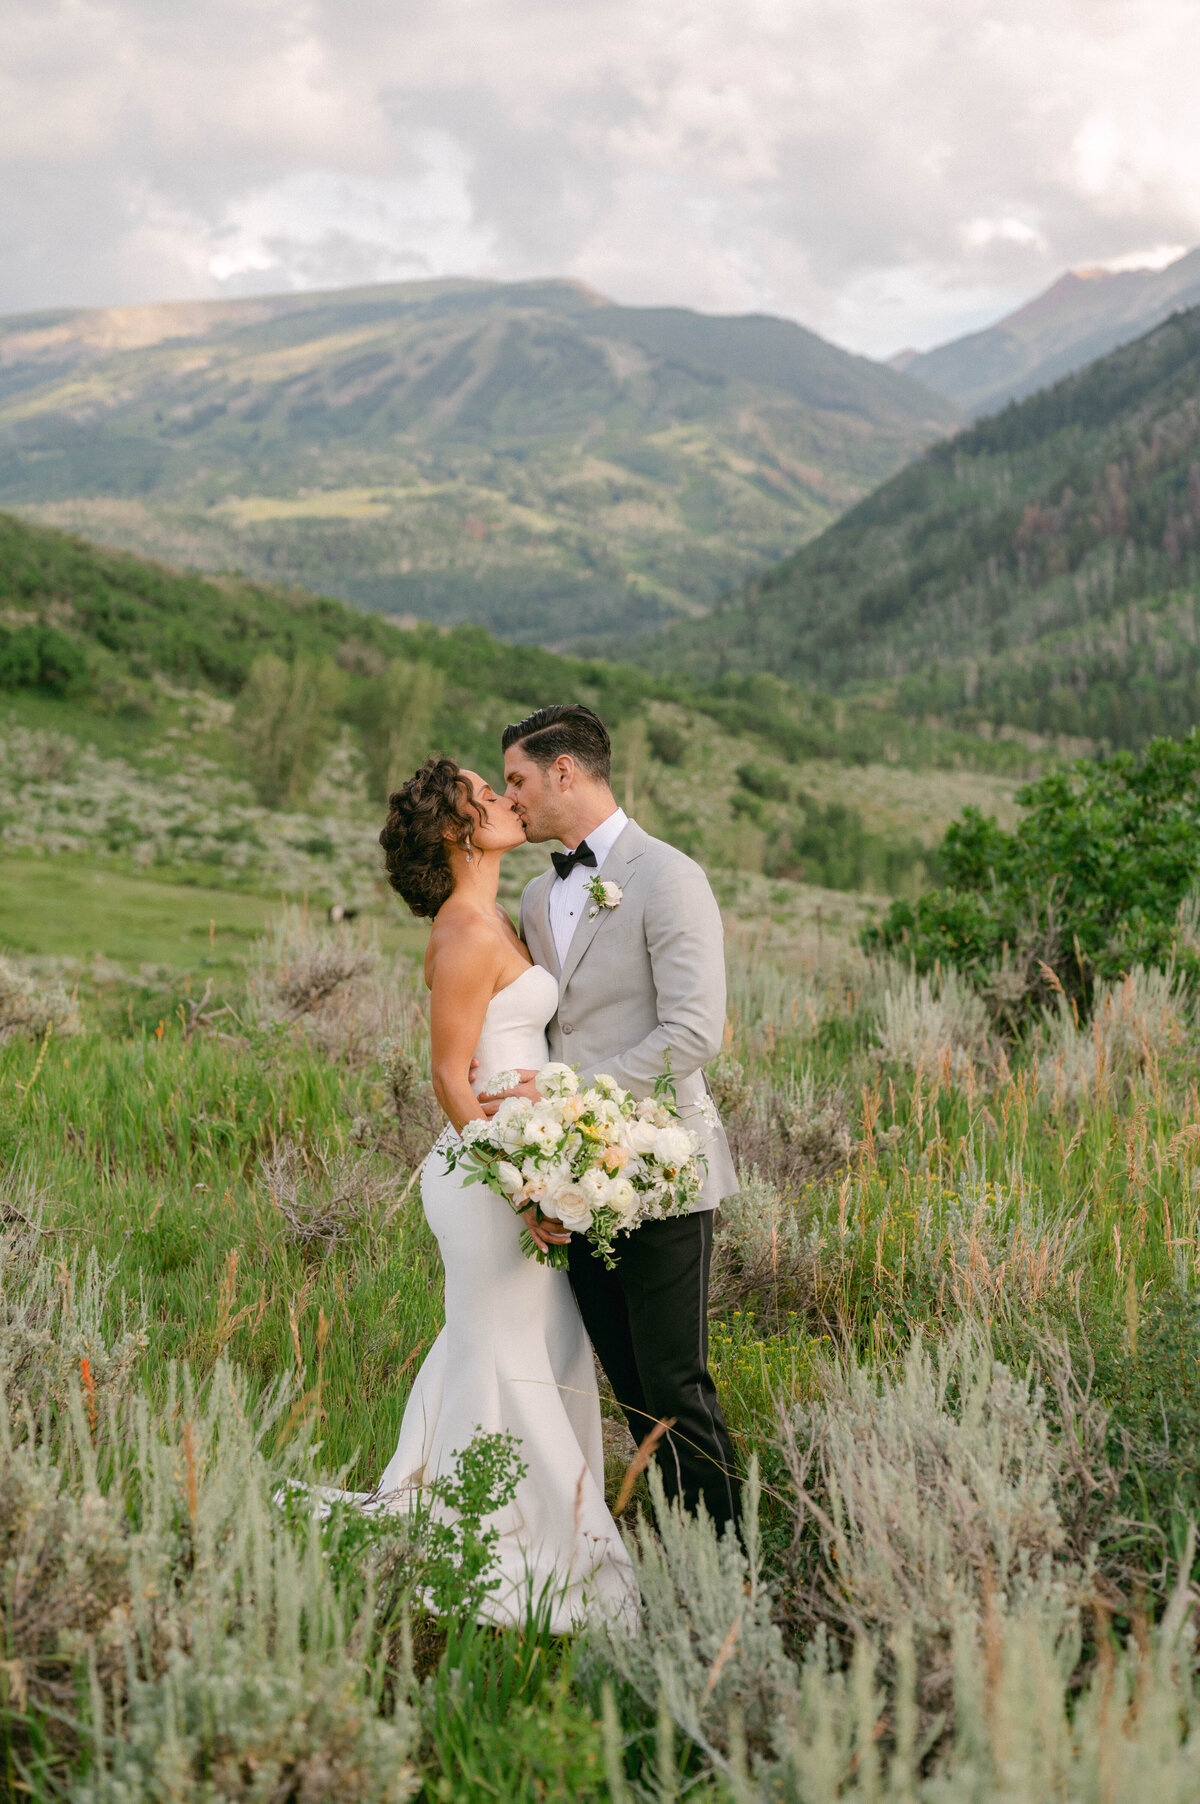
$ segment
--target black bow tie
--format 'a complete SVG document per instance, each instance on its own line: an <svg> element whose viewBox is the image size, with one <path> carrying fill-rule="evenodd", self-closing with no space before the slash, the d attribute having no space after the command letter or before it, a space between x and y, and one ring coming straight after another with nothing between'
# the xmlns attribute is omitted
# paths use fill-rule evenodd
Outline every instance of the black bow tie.
<svg viewBox="0 0 1200 1804"><path fill-rule="evenodd" d="M551 857L554 868L558 877L563 880L576 865L596 868L598 859L584 839L573 851L568 853L552 852Z"/></svg>

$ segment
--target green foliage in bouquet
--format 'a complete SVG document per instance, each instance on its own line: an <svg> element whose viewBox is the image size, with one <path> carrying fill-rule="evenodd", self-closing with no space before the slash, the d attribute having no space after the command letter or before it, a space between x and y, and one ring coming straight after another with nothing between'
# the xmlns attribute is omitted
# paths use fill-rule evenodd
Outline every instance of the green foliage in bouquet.
<svg viewBox="0 0 1200 1804"><path fill-rule="evenodd" d="M1053 770L1017 793L1024 815L1010 833L973 807L948 829L939 854L943 885L911 902L899 899L863 937L867 950L888 950L910 957L919 971L952 964L986 985L1005 969L1042 973L1046 985L1087 1006L1096 981L1121 975L1136 964L1162 966L1173 962L1194 976L1195 954L1179 944L1177 913L1200 873L1200 728L1180 740L1157 738L1140 754L1120 753L1109 759ZM1030 1000L1044 1000L1032 981L1020 992Z"/></svg>

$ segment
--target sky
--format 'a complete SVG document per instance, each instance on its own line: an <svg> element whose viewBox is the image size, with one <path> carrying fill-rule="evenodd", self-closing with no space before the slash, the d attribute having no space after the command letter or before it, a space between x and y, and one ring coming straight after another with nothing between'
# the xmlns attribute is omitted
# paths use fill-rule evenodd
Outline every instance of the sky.
<svg viewBox="0 0 1200 1804"><path fill-rule="evenodd" d="M0 313L282 291L451 275L575 278L624 303L780 313L872 357L929 346L990 322L1073 266L1161 264L1200 242L1200 0L473 0L0 0Z"/></svg>

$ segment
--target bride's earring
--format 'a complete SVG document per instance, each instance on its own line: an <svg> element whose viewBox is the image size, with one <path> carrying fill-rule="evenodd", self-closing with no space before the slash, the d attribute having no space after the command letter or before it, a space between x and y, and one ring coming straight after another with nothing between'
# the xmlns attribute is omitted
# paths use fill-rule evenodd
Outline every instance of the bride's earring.
<svg viewBox="0 0 1200 1804"><path fill-rule="evenodd" d="M469 866L473 861L473 851L472 840L469 835L466 841L466 861Z"/></svg>

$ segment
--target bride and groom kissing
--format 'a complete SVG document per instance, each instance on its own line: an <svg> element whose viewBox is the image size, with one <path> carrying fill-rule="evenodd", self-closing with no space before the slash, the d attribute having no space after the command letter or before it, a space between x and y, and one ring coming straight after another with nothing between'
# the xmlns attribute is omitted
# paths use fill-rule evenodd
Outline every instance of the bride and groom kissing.
<svg viewBox="0 0 1200 1804"><path fill-rule="evenodd" d="M423 1166L420 1195L445 1265L445 1325L420 1370L403 1417L398 1447L370 1501L374 1509L398 1508L445 1471L478 1431L515 1435L525 1470L513 1503L494 1517L500 1583L480 1608L497 1622L524 1621L530 1599L549 1598L552 1627L561 1632L594 1610L623 1615L635 1607L630 1561L604 1499L601 1430L593 1345L638 1444L665 1421L654 1453L668 1498L693 1511L701 1502L719 1528L739 1520L734 1453L707 1363L707 1298L714 1210L736 1186L735 1170L701 1069L719 1050L724 1029L725 978L720 911L700 866L629 819L612 796L610 735L592 709L571 703L546 707L503 731L504 794L447 757L432 758L393 794L381 839L389 881L414 913L433 920L426 955L433 1083L448 1124ZM705 1181L691 1213L646 1221L621 1238L611 1271L582 1234L568 1235L530 1204L524 1219L486 1185L467 1185L447 1154L466 1122L495 1114L502 1098L476 1089L500 1070L520 1080L508 1093L536 1098L533 1076L550 1059L575 1066L585 1083L603 1072L640 1099L669 1071L682 1120L700 1141ZM566 848L524 889L517 931L497 900L501 857L522 843L556 841ZM566 1272L526 1257L520 1245L523 1224L540 1246L568 1245ZM596 878L612 886L602 907Z"/></svg>

